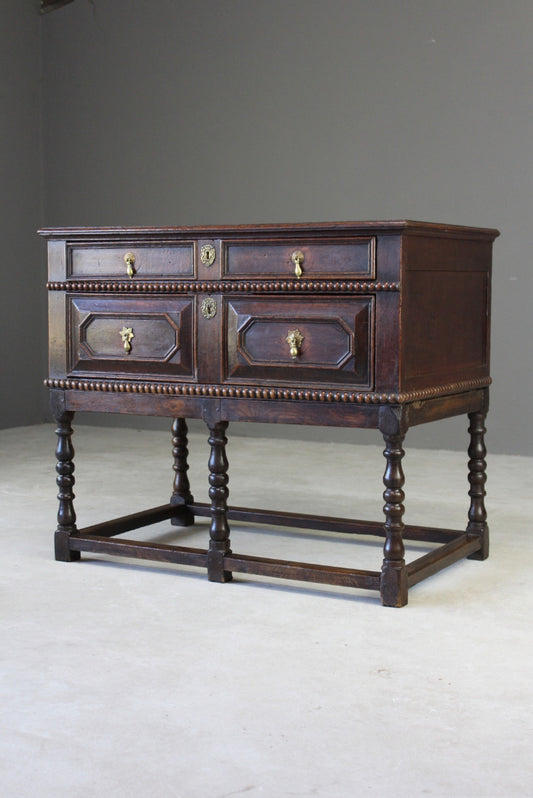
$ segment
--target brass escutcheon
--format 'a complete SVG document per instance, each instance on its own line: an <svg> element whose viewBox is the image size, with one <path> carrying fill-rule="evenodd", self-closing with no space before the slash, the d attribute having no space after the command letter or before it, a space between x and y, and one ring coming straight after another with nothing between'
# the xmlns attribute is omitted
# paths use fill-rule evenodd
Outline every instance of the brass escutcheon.
<svg viewBox="0 0 533 798"><path fill-rule="evenodd" d="M126 328L124 325L122 329L119 333L122 339L123 344L125 350L127 354L130 354L132 347L131 342L134 337L133 328Z"/></svg>
<svg viewBox="0 0 533 798"><path fill-rule="evenodd" d="M304 261L305 257L304 253L300 250L296 250L291 254L291 259L295 266L295 270L294 271L297 279L300 279L303 273L302 265Z"/></svg>
<svg viewBox="0 0 533 798"><path fill-rule="evenodd" d="M207 244L201 247L200 256L201 262L207 266L211 266L215 261L216 253L214 246Z"/></svg>
<svg viewBox="0 0 533 798"><path fill-rule="evenodd" d="M291 358L296 359L301 352L301 347L304 337L297 328L293 331L289 331L285 341L289 344Z"/></svg>
<svg viewBox="0 0 533 798"><path fill-rule="evenodd" d="M217 309L217 304L215 300L211 297L207 297L202 300L201 306L201 311L204 318L208 319L212 319L216 315Z"/></svg>
<svg viewBox="0 0 533 798"><path fill-rule="evenodd" d="M133 278L135 271L134 267L135 261L135 257L133 253L129 252L124 255L124 262L126 263L126 267L127 273L130 278Z"/></svg>

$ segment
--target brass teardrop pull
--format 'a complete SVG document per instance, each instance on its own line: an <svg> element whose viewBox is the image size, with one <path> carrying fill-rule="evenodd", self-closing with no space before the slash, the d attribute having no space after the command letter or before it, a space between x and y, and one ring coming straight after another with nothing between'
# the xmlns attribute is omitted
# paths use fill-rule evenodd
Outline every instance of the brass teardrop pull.
<svg viewBox="0 0 533 798"><path fill-rule="evenodd" d="M124 261L126 265L127 274L131 278L133 278L135 271L134 265L135 263L135 257L133 253L129 252L124 255Z"/></svg>
<svg viewBox="0 0 533 798"><path fill-rule="evenodd" d="M291 358L296 359L301 353L301 346L304 338L298 329L292 330L294 331L289 331L286 340L289 346L290 350L290 354Z"/></svg>
<svg viewBox="0 0 533 798"><path fill-rule="evenodd" d="M133 328L126 328L124 325L122 329L119 333L122 339L122 340L126 354L130 354L132 347L131 341L135 337L134 335Z"/></svg>
<svg viewBox="0 0 533 798"><path fill-rule="evenodd" d="M295 266L294 272L297 279L300 279L303 273L302 265L304 261L305 257L304 253L300 250L296 250L291 254L291 259Z"/></svg>

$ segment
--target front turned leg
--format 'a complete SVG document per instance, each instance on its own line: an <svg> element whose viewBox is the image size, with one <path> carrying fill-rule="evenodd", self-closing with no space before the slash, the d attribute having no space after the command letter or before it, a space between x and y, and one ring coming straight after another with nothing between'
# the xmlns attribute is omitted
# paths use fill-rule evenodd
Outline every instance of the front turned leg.
<svg viewBox="0 0 533 798"><path fill-rule="evenodd" d="M173 484L173 491L169 503L176 508L176 515L171 518L171 524L177 526L189 526L194 524L194 514L190 506L194 501L190 488L187 472L189 468L188 461L187 434L188 430L186 420L182 418L175 418L172 425L172 441L173 469L175 473Z"/></svg>
<svg viewBox="0 0 533 798"><path fill-rule="evenodd" d="M385 533L384 558L382 566L380 592L383 606L401 607L407 604L408 596L407 572L404 557L403 531L404 527L402 519L404 511L403 503L405 496L403 489L405 480L402 467L402 460L404 453L402 446L404 435L400 434L383 434L386 445L384 452L387 462L383 480L386 489L383 494L385 519L384 529Z"/></svg>
<svg viewBox="0 0 533 798"><path fill-rule="evenodd" d="M71 423L75 414L69 411L65 411L56 417L58 425L56 432L58 439L55 455L57 460L56 469L57 474L56 483L59 489L58 497L59 505L57 517L58 525L55 534L55 560L66 562L80 560L80 552L70 550L69 545L70 536L77 533L76 522L76 516L73 504L74 497L73 488L75 482L74 473L74 450L71 437L73 433Z"/></svg>
<svg viewBox="0 0 533 798"><path fill-rule="evenodd" d="M228 426L228 421L220 421L209 427L210 431L209 443L211 448L209 462L209 496L211 500L211 513L210 544L208 554L208 577L210 581L224 582L232 580L232 573L224 570L224 556L231 554L229 534L230 532L227 520L228 474L228 461L226 455L226 449L227 439L224 434Z"/></svg>
<svg viewBox="0 0 533 798"><path fill-rule="evenodd" d="M469 459L468 466L468 477L470 485L469 494L471 501L468 516L467 534L481 538L481 548L469 556L470 559L485 560L489 555L489 528L486 522L487 515L484 502L486 477L486 449L484 441L484 435L486 431L484 424L486 413L482 412L474 412L469 414L470 426L469 425L470 443L468 450Z"/></svg>

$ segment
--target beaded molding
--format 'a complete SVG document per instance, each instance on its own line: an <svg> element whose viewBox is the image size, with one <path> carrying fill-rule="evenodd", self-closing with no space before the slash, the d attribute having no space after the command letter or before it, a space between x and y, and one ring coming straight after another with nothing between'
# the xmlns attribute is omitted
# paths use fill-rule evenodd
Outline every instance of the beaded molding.
<svg viewBox="0 0 533 798"><path fill-rule="evenodd" d="M212 293L235 292L282 293L295 291L304 293L323 292L365 292L400 291L400 284L396 282L334 281L247 281L160 282L120 281L73 281L49 282L45 285L49 291L107 292L128 293L188 293L203 292Z"/></svg>
<svg viewBox="0 0 533 798"><path fill-rule="evenodd" d="M146 382L104 381L61 379L46 379L44 383L46 387L55 389L120 393L155 394L161 395L228 398L243 398L269 400L286 400L313 401L333 403L338 402L364 404L404 404L485 387L491 384L491 377L486 377L468 381L459 382L431 388L401 393L358 393L343 391L317 390L278 387L264 388L212 385L192 385Z"/></svg>

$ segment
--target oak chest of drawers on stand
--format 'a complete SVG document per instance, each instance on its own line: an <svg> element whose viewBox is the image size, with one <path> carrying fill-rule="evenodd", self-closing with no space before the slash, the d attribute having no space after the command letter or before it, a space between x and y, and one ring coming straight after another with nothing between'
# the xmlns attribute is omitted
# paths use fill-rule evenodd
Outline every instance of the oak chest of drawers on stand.
<svg viewBox="0 0 533 798"><path fill-rule="evenodd" d="M488 406L491 255L496 230L402 221L220 227L47 229L39 232L48 239L50 336L50 373L47 382L57 426L58 527L55 534L56 560L76 561L83 551L206 567L209 580L227 582L238 572L375 590L387 606L405 606L409 587L461 558L484 559L488 554L488 530L484 503L486 475L484 421ZM385 441L384 516L382 522L306 516L266 509L228 507L227 426L231 420L379 429ZM169 504L79 529L74 511L72 421L77 410L171 417L174 463L173 490ZM404 525L403 441L408 427L460 414L469 416L468 493L464 531ZM376 571L281 560L231 552L228 520L384 537L383 555ZM126 532L167 519L176 526L191 526L196 515L210 517L209 548L198 549L125 539ZM194 502L187 477L187 418L204 419L209 429L208 479L210 504ZM406 563L404 540L436 543L432 551Z"/></svg>

